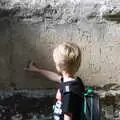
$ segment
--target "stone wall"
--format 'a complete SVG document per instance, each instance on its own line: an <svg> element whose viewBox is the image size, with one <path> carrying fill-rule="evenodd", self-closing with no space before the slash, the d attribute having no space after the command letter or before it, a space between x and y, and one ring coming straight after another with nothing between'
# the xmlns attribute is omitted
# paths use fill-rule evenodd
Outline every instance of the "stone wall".
<svg viewBox="0 0 120 120"><path fill-rule="evenodd" d="M22 89L27 88L31 89L48 88L53 88L57 85L53 83L41 76L36 76L32 74L26 73L23 69L29 60L33 60L39 65L43 68L55 71L55 67L52 58L52 51L55 46L60 43L64 41L72 41L76 43L81 47L82 53L82 64L78 74L84 81L86 85L95 87L100 92L102 105L102 120L120 120L120 114L119 100L120 92L119 93L120 86L120 52L119 54L120 46L120 0L55 0L1 0L0 3L0 68L0 89L6 90L15 89Z"/></svg>
<svg viewBox="0 0 120 120"><path fill-rule="evenodd" d="M0 13L0 39L1 51L0 58L1 69L0 71L1 87L5 87L9 86L8 80L11 86L11 82L19 88L24 87L30 88L34 87L33 82L36 83L34 88L38 88L43 86L40 81L33 78L27 75L26 74L23 69L27 61L31 59L35 60L42 68L47 68L53 70L55 70L54 64L52 60L52 51L55 46L63 41L73 41L79 45L80 45L83 54L82 59L82 64L81 68L78 73L85 81L86 84L91 85L103 86L112 83L119 84L119 79L120 77L119 72L120 68L119 59L120 61L119 52L120 47L119 43L120 35L120 27L119 20L120 16L119 1L117 0L116 1L108 0L107 1L103 0L95 1L81 0L71 1L73 0L64 1L60 0L56 1L48 0L44 1L40 0L32 0L31 2L28 0L18 0L14 1L8 0L1 0L0 5L1 12ZM44 83L46 87L49 86L48 81Z"/></svg>
<svg viewBox="0 0 120 120"><path fill-rule="evenodd" d="M80 45L82 52L82 63L81 68L78 73L79 76L81 76L87 85L104 86L104 85L113 84L113 83L119 85L120 79L119 81L120 75L119 73L120 69L120 53L119 55L120 43L119 41L120 37L120 23L119 25L120 17L120 10L119 6L120 4L119 0L66 0L68 1L60 0L56 1L52 0L1 0L0 3L0 52L0 64L1 68L0 73L0 86L2 89L11 87L22 88L45 88L50 86L54 88L54 83L49 82L49 81L42 77L38 78L26 74L26 73L23 69L28 60L32 59L36 62L43 68L47 68L51 70L55 71L55 67L52 58L52 51L55 46L60 43L67 40L69 41L73 41L79 45ZM45 83L44 81L40 79L44 79Z"/></svg>

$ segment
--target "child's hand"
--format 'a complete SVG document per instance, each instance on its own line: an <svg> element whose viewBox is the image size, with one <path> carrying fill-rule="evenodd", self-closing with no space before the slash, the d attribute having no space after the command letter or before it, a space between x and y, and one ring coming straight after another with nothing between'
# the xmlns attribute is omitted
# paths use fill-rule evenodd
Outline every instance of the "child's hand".
<svg viewBox="0 0 120 120"><path fill-rule="evenodd" d="M26 71L33 72L37 72L38 70L38 69L34 62L32 61L28 61L28 63L26 67L23 69Z"/></svg>
<svg viewBox="0 0 120 120"><path fill-rule="evenodd" d="M51 80L56 82L60 82L60 79L59 79L61 76L54 72L47 70L39 68L33 61L29 61L27 65L24 69L26 71L31 72L36 74L34 75L42 75Z"/></svg>

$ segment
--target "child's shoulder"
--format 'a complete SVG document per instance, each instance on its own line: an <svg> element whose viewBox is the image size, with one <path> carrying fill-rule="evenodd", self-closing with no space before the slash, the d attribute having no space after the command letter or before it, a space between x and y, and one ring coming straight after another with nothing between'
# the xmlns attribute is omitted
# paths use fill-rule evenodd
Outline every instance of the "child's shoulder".
<svg viewBox="0 0 120 120"><path fill-rule="evenodd" d="M64 93L65 92L70 92L79 93L79 95L81 91L82 93L85 89L84 85L81 79L82 78L77 77L76 79L72 81L64 82L61 83L61 87Z"/></svg>

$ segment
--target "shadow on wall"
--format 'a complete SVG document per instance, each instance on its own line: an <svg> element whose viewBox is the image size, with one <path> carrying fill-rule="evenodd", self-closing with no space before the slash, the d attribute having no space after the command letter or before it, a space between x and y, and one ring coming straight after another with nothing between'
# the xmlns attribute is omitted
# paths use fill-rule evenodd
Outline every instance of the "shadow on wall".
<svg viewBox="0 0 120 120"><path fill-rule="evenodd" d="M40 37L41 26L38 22L38 24L28 24L24 22L20 22L13 19L9 20L10 19L5 19L7 20L0 21L0 46L0 63L1 67L0 74L0 78L1 82L0 83L0 87L1 89L17 88L50 88L55 87L55 84L54 83L49 81L43 77L42 76L38 77L32 76L34 75L27 74L24 70L25 65L26 65L28 60L33 60L39 64L42 68L50 68L54 69L52 65L52 58L50 58L52 52L48 45L49 43L47 45L46 39L42 40Z"/></svg>

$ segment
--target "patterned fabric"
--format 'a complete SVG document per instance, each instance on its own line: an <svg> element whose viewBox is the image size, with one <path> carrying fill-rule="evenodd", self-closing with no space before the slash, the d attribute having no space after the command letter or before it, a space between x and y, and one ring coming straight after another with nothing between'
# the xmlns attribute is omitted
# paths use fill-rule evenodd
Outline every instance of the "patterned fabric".
<svg viewBox="0 0 120 120"><path fill-rule="evenodd" d="M53 111L54 109L53 114L53 120L63 120L63 116L62 107L63 106L61 92L60 94L60 90L59 88L56 94L56 103L53 107Z"/></svg>

